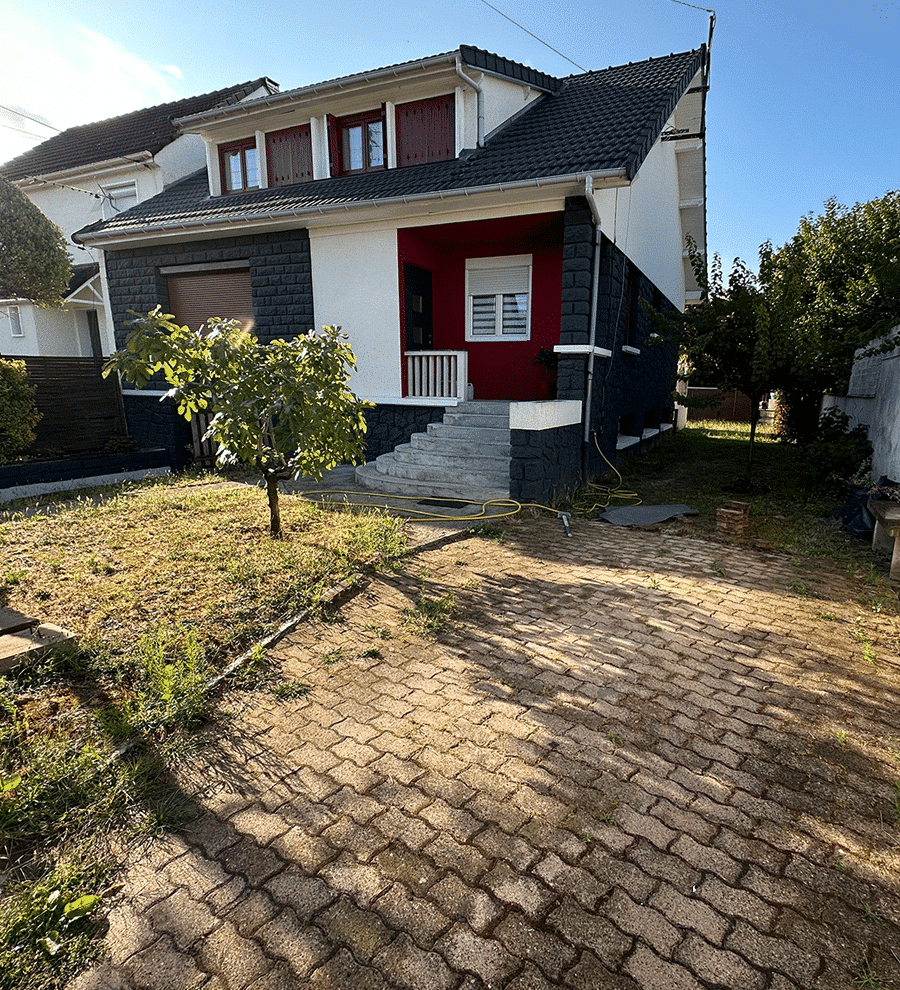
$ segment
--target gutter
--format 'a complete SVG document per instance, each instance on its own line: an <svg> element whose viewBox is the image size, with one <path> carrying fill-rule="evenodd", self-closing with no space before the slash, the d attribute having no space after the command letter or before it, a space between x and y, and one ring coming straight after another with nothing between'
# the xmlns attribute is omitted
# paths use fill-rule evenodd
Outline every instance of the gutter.
<svg viewBox="0 0 900 990"><path fill-rule="evenodd" d="M255 112L295 101L306 96L316 96L360 85L366 85L384 79L401 77L410 72L416 72L446 65L453 65L459 57L457 52L451 52L414 62L348 76L328 81L321 82L217 109L178 118L174 122L181 128L208 123L225 118L234 119L251 115Z"/></svg>
<svg viewBox="0 0 900 990"><path fill-rule="evenodd" d="M485 124L484 101L483 88L464 72L462 68L462 59L458 55L455 61L455 70L457 75L462 81L466 83L476 92L477 106L477 147L484 148Z"/></svg>
<svg viewBox="0 0 900 990"><path fill-rule="evenodd" d="M581 186L589 177L592 183L598 180L609 186L628 185L630 181L625 167L590 173L578 173L556 177L521 180L505 183L494 183L484 186L464 187L393 197L265 213L251 212L240 214L231 214L207 221L171 221L133 230L112 233L101 231L72 235L72 240L80 244L92 243L114 245L155 234L211 230L233 229L238 224L253 226L276 223L295 218L332 215L342 213L350 214L365 208L377 209L474 196L494 192L504 193L521 189L542 189L564 184Z"/></svg>
<svg viewBox="0 0 900 990"><path fill-rule="evenodd" d="M92 162L76 167L34 176L25 176L12 181L16 185L20 187L45 184L52 184L57 180L75 178L81 176L94 177L98 171L105 171L129 165L143 164L154 159L154 155L150 151L144 150L129 156L122 156L98 162Z"/></svg>

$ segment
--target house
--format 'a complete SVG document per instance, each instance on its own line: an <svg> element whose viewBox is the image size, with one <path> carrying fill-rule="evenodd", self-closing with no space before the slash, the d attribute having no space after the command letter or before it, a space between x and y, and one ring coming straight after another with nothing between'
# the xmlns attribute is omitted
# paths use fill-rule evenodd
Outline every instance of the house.
<svg viewBox="0 0 900 990"><path fill-rule="evenodd" d="M172 182L196 171L205 161L204 143L198 136L180 132L173 122L175 118L273 93L278 89L271 80L261 78L203 95L145 109L100 122L67 129L1 166L0 174L16 185L63 232L72 256L73 272L63 310L40 308L21 298L0 301L0 353L8 356L53 357L102 357L115 349L99 251L71 241L72 233L84 226L113 216L158 194Z"/></svg>
<svg viewBox="0 0 900 990"><path fill-rule="evenodd" d="M214 314L244 319L261 340L292 336L323 323L342 325L358 357L355 392L376 405L368 417L367 460L357 475L367 485L415 494L498 495L537 499L651 442L672 425L676 359L673 347L653 340L644 304L680 308L699 295L684 248L688 233L705 252L705 107L709 68L707 47L560 79L472 46L457 50L183 116L180 130L205 142L207 166L138 206L80 230L75 239L87 248L102 248L117 341L123 343L129 310L147 311L158 304L190 326ZM147 442L173 442L156 395L125 391L131 434Z"/></svg>

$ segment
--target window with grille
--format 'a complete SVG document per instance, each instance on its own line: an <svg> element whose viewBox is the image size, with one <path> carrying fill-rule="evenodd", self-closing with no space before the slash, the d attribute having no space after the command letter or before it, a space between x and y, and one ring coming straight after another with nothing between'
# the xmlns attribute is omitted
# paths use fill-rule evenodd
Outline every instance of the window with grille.
<svg viewBox="0 0 900 990"><path fill-rule="evenodd" d="M466 339L470 341L490 339L527 340L530 336L531 255L518 255L503 257L468 259L466 263Z"/></svg>

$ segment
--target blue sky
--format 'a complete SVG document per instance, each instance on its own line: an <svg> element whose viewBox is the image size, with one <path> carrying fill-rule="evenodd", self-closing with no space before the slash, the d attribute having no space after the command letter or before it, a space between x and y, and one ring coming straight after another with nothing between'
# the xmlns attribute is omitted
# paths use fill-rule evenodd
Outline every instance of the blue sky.
<svg viewBox="0 0 900 990"><path fill-rule="evenodd" d="M5 39L0 106L22 109L62 129L268 74L285 89L340 75L474 44L559 76L580 71L479 0L438 3L431 0L332 0L328 3L274 1L250 6L243 0L120 0L116 5L87 0L45 0L33 5L0 0ZM784 243L796 230L799 219L832 196L845 203L868 200L900 187L900 131L896 120L900 85L900 2L809 2L805 0L719 0L713 47L712 86L708 103L708 245L728 262L737 254L754 266L760 242ZM490 1L581 66L595 68L697 47L707 39L709 14L672 0ZM13 128L49 136L52 131L0 109L0 162L36 142Z"/></svg>

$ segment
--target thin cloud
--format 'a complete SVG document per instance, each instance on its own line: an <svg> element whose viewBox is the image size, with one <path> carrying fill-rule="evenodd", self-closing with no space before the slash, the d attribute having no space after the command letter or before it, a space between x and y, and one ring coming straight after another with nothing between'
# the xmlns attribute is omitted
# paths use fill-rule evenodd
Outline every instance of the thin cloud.
<svg viewBox="0 0 900 990"><path fill-rule="evenodd" d="M0 104L23 108L28 114L48 120L54 126L62 129L111 117L156 104L179 99L182 95L171 83L183 77L177 66L156 67L111 39L87 27L70 23L63 32L51 32L22 14L11 13L7 15L9 32L18 42L5 53L6 62L0 89ZM0 126L0 163L36 145L36 140L8 126Z"/></svg>

